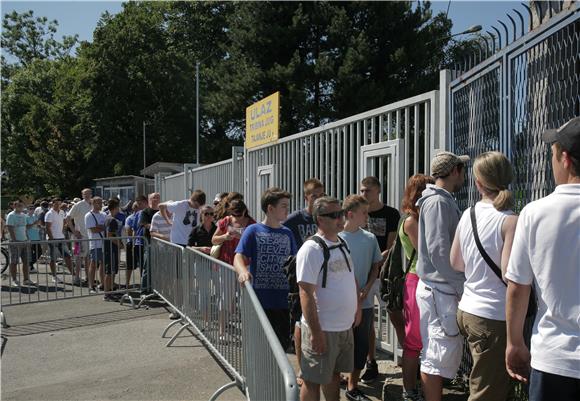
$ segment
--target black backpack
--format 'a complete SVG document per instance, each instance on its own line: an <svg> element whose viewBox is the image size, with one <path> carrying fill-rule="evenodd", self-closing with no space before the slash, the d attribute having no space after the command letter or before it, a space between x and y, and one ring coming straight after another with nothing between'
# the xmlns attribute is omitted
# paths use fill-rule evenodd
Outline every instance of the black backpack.
<svg viewBox="0 0 580 401"><path fill-rule="evenodd" d="M411 257L408 261L406 270L403 270L402 245L399 233L401 226L409 215L403 215L399 222L395 241L389 252L388 256L381 268L380 275L380 292L381 298L386 304L387 311L403 310L403 295L405 278L416 257L416 250L413 250Z"/></svg>
<svg viewBox="0 0 580 401"><path fill-rule="evenodd" d="M352 271L347 257L343 250L343 247L350 255L350 251L345 241L339 236L339 245L334 245L329 247L326 243L325 240L318 236L315 235L310 237L304 241L314 241L322 248L324 259L321 269L323 275L322 280L322 288L326 288L327 271L328 263L330 256L330 251L337 248L342 251L348 267L349 271ZM299 290L296 273L296 255L289 256L283 266L289 285L289 296L298 295Z"/></svg>

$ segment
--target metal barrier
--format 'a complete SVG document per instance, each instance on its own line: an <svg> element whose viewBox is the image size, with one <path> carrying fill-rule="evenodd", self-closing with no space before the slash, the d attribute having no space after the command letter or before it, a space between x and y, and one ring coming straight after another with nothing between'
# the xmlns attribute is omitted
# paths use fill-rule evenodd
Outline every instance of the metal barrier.
<svg viewBox="0 0 580 401"><path fill-rule="evenodd" d="M170 305L182 317L167 326L162 334L163 338L171 328L180 324L179 330L172 336L166 346L170 346L184 330L193 331L223 367L233 380L216 391L209 400L214 400L228 388L237 387L251 400L297 400L299 392L294 372L251 286L239 287L236 274L231 266L191 248L183 248L165 241L154 239L150 246L151 262L151 275L153 292Z"/></svg>
<svg viewBox="0 0 580 401"><path fill-rule="evenodd" d="M141 290L141 274L144 261L143 251L147 246L147 240L142 237L120 237L94 240L84 239L14 242L3 242L1 246L9 251L9 259L16 264L2 271L2 288L0 299L2 310L2 326L7 327L3 308L14 305L53 301L90 296L105 296L109 301L129 302L134 307ZM144 247L130 247L126 245L130 240L133 245L136 240L143 241ZM115 241L123 242L121 248L115 246ZM95 256L94 267L92 265L90 253ZM94 244L98 251L89 251Z"/></svg>

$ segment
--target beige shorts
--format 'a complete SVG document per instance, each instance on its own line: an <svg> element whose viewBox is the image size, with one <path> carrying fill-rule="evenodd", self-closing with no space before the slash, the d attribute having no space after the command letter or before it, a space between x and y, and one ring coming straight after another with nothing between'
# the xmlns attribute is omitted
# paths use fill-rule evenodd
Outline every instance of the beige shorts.
<svg viewBox="0 0 580 401"><path fill-rule="evenodd" d="M354 342L352 328L341 332L324 332L326 339L326 352L323 354L318 354L313 351L310 337L311 333L310 329L306 324L302 324L301 327L302 350L301 355L302 356L300 365L302 378L309 382L324 385L331 382L333 374L337 374L341 372L352 372L354 365Z"/></svg>

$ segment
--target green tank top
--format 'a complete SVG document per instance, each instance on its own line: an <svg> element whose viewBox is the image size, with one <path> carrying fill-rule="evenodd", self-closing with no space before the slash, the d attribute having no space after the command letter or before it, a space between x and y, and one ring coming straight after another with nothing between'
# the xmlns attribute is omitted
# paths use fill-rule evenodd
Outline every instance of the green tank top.
<svg viewBox="0 0 580 401"><path fill-rule="evenodd" d="M413 254L414 248L410 239L404 231L404 222L400 227L398 235L399 235L404 251L406 257L408 261ZM414 260L409 270L410 273L416 274L417 254L415 254Z"/></svg>

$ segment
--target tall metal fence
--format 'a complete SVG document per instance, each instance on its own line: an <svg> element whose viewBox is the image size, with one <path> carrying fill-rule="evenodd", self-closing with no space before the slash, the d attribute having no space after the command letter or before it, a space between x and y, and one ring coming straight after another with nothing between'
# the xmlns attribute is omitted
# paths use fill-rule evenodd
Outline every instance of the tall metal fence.
<svg viewBox="0 0 580 401"><path fill-rule="evenodd" d="M547 195L554 190L549 147L541 142L541 133L546 129L560 126L571 118L580 115L580 7L577 2L568 10L561 12L543 25L523 36L451 82L449 88L449 127L451 148L455 153L468 154L473 157L485 151L500 150L511 160L515 175L512 187L517 201L516 207L518 211L529 202ZM468 185L457 195L460 206L463 210L475 202L478 196L473 179L471 168L468 168Z"/></svg>
<svg viewBox="0 0 580 401"><path fill-rule="evenodd" d="M167 327L163 333L163 337L175 326L181 325L166 345L170 346L185 329L197 335L233 380L218 389L209 400L214 400L227 389L237 387L251 400L298 400L298 388L294 371L271 326L250 284L240 289L236 274L231 266L191 248L185 249L165 241L153 239L150 249L151 261L151 286L154 292L172 307L182 317Z"/></svg>
<svg viewBox="0 0 580 401"><path fill-rule="evenodd" d="M172 200L179 200L187 198L194 189L203 189L207 196L209 197L222 192L229 192L233 191L243 193L244 189L244 147L232 147L232 158L208 165L197 167L193 167L192 165L184 164L184 172L157 178L156 182L163 201Z"/></svg>

